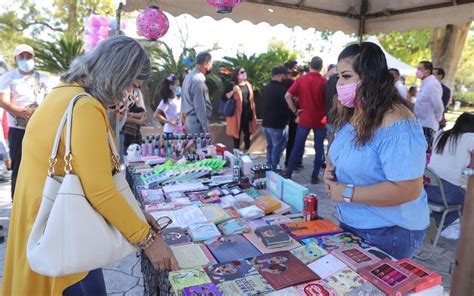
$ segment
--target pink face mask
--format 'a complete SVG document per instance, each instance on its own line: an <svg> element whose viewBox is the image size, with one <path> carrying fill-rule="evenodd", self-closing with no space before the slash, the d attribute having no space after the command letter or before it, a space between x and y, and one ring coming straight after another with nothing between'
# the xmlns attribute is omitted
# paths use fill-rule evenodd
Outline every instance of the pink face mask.
<svg viewBox="0 0 474 296"><path fill-rule="evenodd" d="M416 73L416 77L420 79L422 79L424 77L424 73L420 70L417 70Z"/></svg>
<svg viewBox="0 0 474 296"><path fill-rule="evenodd" d="M357 87L357 82L353 82L348 84L336 86L338 96L337 96L342 105L346 107L353 108L355 104L356 93Z"/></svg>

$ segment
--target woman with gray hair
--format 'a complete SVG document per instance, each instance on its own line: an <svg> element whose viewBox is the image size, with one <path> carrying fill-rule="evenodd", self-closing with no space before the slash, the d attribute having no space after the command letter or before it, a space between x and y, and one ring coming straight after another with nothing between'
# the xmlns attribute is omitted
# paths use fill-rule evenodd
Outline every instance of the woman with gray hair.
<svg viewBox="0 0 474 296"><path fill-rule="evenodd" d="M39 209L43 189L48 172L50 154L59 122L72 98L81 93L87 92L90 96L83 97L75 104L72 126L71 148L74 152L72 163L75 175L79 176L86 197L95 210L114 226L132 243L142 247L155 268L162 270L177 269L177 263L170 249L164 241L155 234L160 227L150 214L144 213L148 223L144 222L131 207L116 188L112 176L114 167L107 137L110 126L106 116L106 107L120 102L114 98L123 98L134 89L139 89L150 73L151 67L149 58L145 50L134 39L124 36L116 36L103 41L96 48L75 60L68 71L62 75L62 83L53 89L32 117L27 127L23 145L23 160L20 168L12 213L3 276L2 295L106 295L105 283L101 269L59 277L46 277L32 271L26 257L26 250L28 238ZM56 166L56 175L64 175L64 145L61 139Z"/></svg>

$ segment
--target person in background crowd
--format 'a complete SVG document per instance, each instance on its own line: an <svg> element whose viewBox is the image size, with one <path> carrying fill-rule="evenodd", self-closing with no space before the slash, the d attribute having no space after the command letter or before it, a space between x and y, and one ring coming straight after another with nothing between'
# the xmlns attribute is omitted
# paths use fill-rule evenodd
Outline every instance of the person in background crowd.
<svg viewBox="0 0 474 296"><path fill-rule="evenodd" d="M61 77L62 83L53 89L36 112L28 126L23 144L24 156L18 177L18 183L9 231L2 285L2 295L90 295L103 296L107 295L103 274L101 268L86 272L57 277L47 277L32 271L27 260L27 242L41 202L43 188L48 171L50 156L57 128L70 101L77 95L86 91L90 94L78 100L75 106L71 137L71 148L74 154L73 165L73 172L80 180L88 201L98 214L115 227L133 244L140 246L155 268L163 271L177 269L178 265L172 251L163 239L155 233L160 229L155 219L148 213L144 212L147 221L143 221L130 206L116 187L113 178L113 160L106 133L111 130L106 117L106 106L118 103L134 89L140 89L144 81L150 77L151 63L146 51L136 40L123 35L108 37L92 50L74 60L67 71ZM56 168L58 176L64 175L64 141L60 142ZM97 253L102 250L89 250ZM115 78L111 84L111 77Z"/></svg>
<svg viewBox="0 0 474 296"><path fill-rule="evenodd" d="M141 144L142 138L140 128L146 124L147 119L146 110L145 106L142 92L138 89L134 89L130 94L128 99L133 102L129 108L127 114L127 118L125 123L121 130L124 137L124 152L132 144Z"/></svg>
<svg viewBox="0 0 474 296"><path fill-rule="evenodd" d="M265 135L267 143L267 163L272 166L273 170L277 170L282 153L285 148L288 136L288 125L290 118L290 111L285 99L285 94L287 90L283 83L283 82L286 77L288 72L285 67L276 67L272 69L272 78L268 84L263 89L265 106L264 111L262 125Z"/></svg>
<svg viewBox="0 0 474 296"><path fill-rule="evenodd" d="M206 78L205 75L211 72L213 62L211 54L207 52L202 52L197 55L194 69L186 75L182 85L182 98L181 107L185 117L185 123L186 131L191 134L209 133L209 122L208 118L212 116L212 105L209 96L208 88L205 82Z"/></svg>
<svg viewBox="0 0 474 296"><path fill-rule="evenodd" d="M441 179L446 199L449 205L464 204L465 192L467 184L467 180L462 177L462 170L469 166L471 157L471 152L474 151L474 113L464 112L456 121L452 129L445 131L438 131L435 136L434 147L428 167L432 169ZM428 194L429 201L439 204L443 204L440 187L436 186L432 186L428 184L424 186ZM459 217L457 211L448 213L442 226L444 227L449 225ZM439 225L441 217L441 213L433 213Z"/></svg>
<svg viewBox="0 0 474 296"><path fill-rule="evenodd" d="M399 93L401 97L407 100L408 98L407 88L406 87L403 82L398 69L394 68L390 68L389 70L391 75L392 75L394 82L394 84Z"/></svg>
<svg viewBox="0 0 474 296"><path fill-rule="evenodd" d="M192 69L195 65L196 56L196 52L194 48L192 48L188 50L188 54L187 55L183 60L183 62L187 70Z"/></svg>
<svg viewBox="0 0 474 296"><path fill-rule="evenodd" d="M425 232L429 224L429 212L426 193L423 189L423 176L427 146L420 123L406 105L406 100L400 96L394 85L387 66L385 55L379 45L369 42L347 46L339 55L337 68L339 75L337 86L338 101L334 108L337 114L335 118L336 134L330 147L325 174L325 186L329 196L336 202L342 228L369 241L385 252L398 259L412 257L417 248L422 245Z"/></svg>
<svg viewBox="0 0 474 296"><path fill-rule="evenodd" d="M183 134L183 129L182 124L183 120L181 110L181 89L179 80L175 75L171 74L163 81L160 91L161 100L154 114L154 118L158 119L164 126L163 133L168 136L175 134Z"/></svg>
<svg viewBox="0 0 474 296"><path fill-rule="evenodd" d="M288 128L288 138L286 146L285 161L285 166L287 167L291 152L293 148L295 140L296 135L297 125L296 121L298 117L290 111L290 118ZM288 90L293 84L294 82L294 76L293 75L298 66L296 60L292 60L285 63L284 66L287 70L288 73L286 78L283 81L283 83ZM296 166L296 169L300 169L303 168L302 161L302 154Z"/></svg>
<svg viewBox="0 0 474 296"><path fill-rule="evenodd" d="M327 69L327 71L324 76L328 81L330 77L334 75L337 75L337 69L335 64L330 64Z"/></svg>
<svg viewBox="0 0 474 296"><path fill-rule="evenodd" d="M415 86L411 86L408 90L408 102L412 104L412 107L416 101L417 91L417 87Z"/></svg>
<svg viewBox="0 0 474 296"><path fill-rule="evenodd" d="M440 122L440 127L441 129L445 127L446 125L446 120L444 116L447 111L452 99L451 96L451 89L442 82L445 76L445 72L443 68L434 68L433 70L433 74L436 78L441 84L442 88L442 100L444 107L443 117L441 121Z"/></svg>
<svg viewBox="0 0 474 296"><path fill-rule="evenodd" d="M285 95L286 100L290 109L295 115L299 116L298 125L296 133L295 143L290 156L286 173L286 178L291 178L294 169L301 156L304 151L305 143L310 130L313 129L315 154L314 165L310 183L315 184L319 183L319 172L322 162L322 157L324 153L324 140L326 132L325 123L324 89L327 81L320 74L323 62L320 57L313 57L310 63L310 69L309 73L298 78ZM293 101L295 97L298 98L298 102Z"/></svg>
<svg viewBox="0 0 474 296"><path fill-rule="evenodd" d="M252 84L247 79L247 74L245 69L241 67L238 67L233 70L231 81L226 87L224 91L225 98L235 100L235 110L233 115L229 117L226 117L226 133L233 138L234 148L236 149L240 149L241 135L243 132L244 136L244 150L249 151L251 143L250 139L250 135L255 133L257 128L256 119L256 111Z"/></svg>
<svg viewBox="0 0 474 296"><path fill-rule="evenodd" d="M417 95L414 107L414 113L420 121L428 144L428 150L431 150L431 145L432 147L434 133L439 129L439 123L442 119L444 110L444 106L442 100L442 88L441 83L437 80L433 74L433 66L431 62L427 61L421 61L418 65L416 75L416 77L422 80L420 88Z"/></svg>
<svg viewBox="0 0 474 296"><path fill-rule="evenodd" d="M12 170L11 183L11 197L13 201L15 190L17 177L22 157L22 144L25 133L26 125L36 109L48 92L48 77L45 75L35 70L35 54L32 47L26 44L22 44L15 47L14 54L15 61L18 67L4 74L0 79L0 104L8 113L9 135L8 139L10 152Z"/></svg>

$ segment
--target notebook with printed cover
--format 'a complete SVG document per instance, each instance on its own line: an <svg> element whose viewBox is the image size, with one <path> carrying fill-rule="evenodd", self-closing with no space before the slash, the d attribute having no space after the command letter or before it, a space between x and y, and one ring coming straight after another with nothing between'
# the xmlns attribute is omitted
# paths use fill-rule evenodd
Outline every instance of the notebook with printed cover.
<svg viewBox="0 0 474 296"><path fill-rule="evenodd" d="M183 296L200 296L198 295L207 296L223 296L222 292L220 291L216 285L211 283L212 284L205 284L189 287L183 289Z"/></svg>
<svg viewBox="0 0 474 296"><path fill-rule="evenodd" d="M308 265L309 268L317 274L322 279L324 279L337 272L347 267L347 265L341 261L331 254L329 254L309 264Z"/></svg>
<svg viewBox="0 0 474 296"><path fill-rule="evenodd" d="M319 281L315 281L299 285L295 287L295 288L299 294L297 295L308 296L338 296L338 295L335 290L328 285L323 281L321 280L317 280Z"/></svg>
<svg viewBox="0 0 474 296"><path fill-rule="evenodd" d="M294 287L288 287L283 289L282 289L268 293L265 294L265 296L300 296L305 294L300 294L296 288Z"/></svg>
<svg viewBox="0 0 474 296"><path fill-rule="evenodd" d="M268 254L264 254L260 256L249 259L250 262L269 283L272 287L276 290L320 279L317 274L312 271L303 263L288 251L277 252Z"/></svg>
<svg viewBox="0 0 474 296"><path fill-rule="evenodd" d="M322 257L326 256L328 253L327 251L321 248L314 242L311 243L306 245L304 245L299 247L291 251L292 254L305 264L309 264L313 262Z"/></svg>
<svg viewBox="0 0 474 296"><path fill-rule="evenodd" d="M205 216L206 216L207 220L216 224L219 224L227 221L231 219L232 217L228 214L217 204L208 204L200 207L200 209Z"/></svg>
<svg viewBox="0 0 474 296"><path fill-rule="evenodd" d="M211 281L204 269L201 267L195 267L197 268L183 269L169 272L168 276L173 292L178 296L182 296L184 288L190 287L198 285L211 283Z"/></svg>
<svg viewBox="0 0 474 296"><path fill-rule="evenodd" d="M260 238L252 231L243 234L245 238L249 241L263 254L271 253L281 251L287 251L292 250L301 246L301 245L297 240L291 239L291 244L286 246L281 247L269 248L265 246Z"/></svg>
<svg viewBox="0 0 474 296"><path fill-rule="evenodd" d="M255 295L262 295L273 290L270 284L259 274L255 275L252 275L218 284L218 288L222 291L224 295L240 296Z"/></svg>
<svg viewBox="0 0 474 296"><path fill-rule="evenodd" d="M266 187L268 192L272 195L278 199L282 199L283 188L284 178L275 172L271 171L267 171L266 174Z"/></svg>
<svg viewBox="0 0 474 296"><path fill-rule="evenodd" d="M287 216L279 214L273 214L269 215L265 215L267 216L260 218L264 221L269 225L277 225L295 222L296 221L292 219Z"/></svg>
<svg viewBox="0 0 474 296"><path fill-rule="evenodd" d="M281 202L278 200L274 198L269 195L265 195L255 200L255 204L264 211L267 216L269 214L281 207Z"/></svg>
<svg viewBox="0 0 474 296"><path fill-rule="evenodd" d="M222 203L221 206L227 214L234 218L241 218L240 214L237 211L237 210L232 207L226 207L226 208L222 206Z"/></svg>
<svg viewBox="0 0 474 296"><path fill-rule="evenodd" d="M280 208L277 209L272 212L275 214L283 214L291 212L292 208L292 207L283 201L280 201L281 205Z"/></svg>
<svg viewBox="0 0 474 296"><path fill-rule="evenodd" d="M367 241L349 232L341 232L343 233L338 233L330 235L325 235L312 238L303 239L302 242L306 244L313 241L317 243L320 247L328 251L333 251L331 250L342 248L359 246L365 249L370 247Z"/></svg>
<svg viewBox="0 0 474 296"><path fill-rule="evenodd" d="M170 247L177 261L180 268L189 268L201 266L205 267L209 265L217 263L217 262L207 249L205 245L199 244L189 243L184 244L171 246Z"/></svg>
<svg viewBox="0 0 474 296"><path fill-rule="evenodd" d="M160 237L169 245L173 245L183 243L191 242L191 238L187 232L187 231L181 228L177 227L173 227L171 228L167 228L160 232Z"/></svg>
<svg viewBox="0 0 474 296"><path fill-rule="evenodd" d="M278 225L269 225L267 226L257 227L259 228L255 229L255 233L262 241L267 248L277 247L281 247L286 246L291 244L291 239L284 229Z"/></svg>
<svg viewBox="0 0 474 296"><path fill-rule="evenodd" d="M327 219L320 219L322 220L304 221L284 224L281 226L287 230L287 231L293 238L298 239L316 236L336 233L344 231L342 229L331 221Z"/></svg>
<svg viewBox="0 0 474 296"><path fill-rule="evenodd" d="M259 274L255 267L251 265L249 261L245 260L235 260L233 261L227 261L229 262L215 264L208 266L206 270L209 277L214 284L219 284L228 281L236 280L237 279L252 275L257 275Z"/></svg>
<svg viewBox="0 0 474 296"><path fill-rule="evenodd" d="M261 197L262 195L262 193L253 187L249 187L251 188L248 188L244 190L243 191L253 198L255 199Z"/></svg>
<svg viewBox="0 0 474 296"><path fill-rule="evenodd" d="M181 225L176 215L176 212L174 211L154 211L149 213L156 219L162 218L163 217L167 217L171 219L172 221L172 223L167 227L172 228L177 227L177 228L181 227Z"/></svg>
<svg viewBox="0 0 474 296"><path fill-rule="evenodd" d="M249 231L249 229L246 225L246 221L243 219L233 219L222 223L217 226L223 235L240 234L244 233Z"/></svg>
<svg viewBox="0 0 474 296"><path fill-rule="evenodd" d="M349 268L347 267L322 280L327 284L333 288L339 295L358 296L358 295L371 296L384 296L385 294L376 287L362 278L361 276Z"/></svg>
<svg viewBox="0 0 474 296"><path fill-rule="evenodd" d="M221 237L216 239L210 240L204 242L208 248L214 256L220 263L242 259L246 259L252 257L257 256L261 254L250 242L241 235L235 234Z"/></svg>
<svg viewBox="0 0 474 296"><path fill-rule="evenodd" d="M192 205L193 206L189 206L176 210L175 213L176 219L178 220L180 225L182 228L186 228L190 226L190 224L203 222L207 222L208 221L206 217L199 208L198 206Z"/></svg>
<svg viewBox="0 0 474 296"><path fill-rule="evenodd" d="M203 222L199 223L196 223L189 225L189 232L194 242L209 240L210 239L216 238L221 236L221 233L213 222Z"/></svg>

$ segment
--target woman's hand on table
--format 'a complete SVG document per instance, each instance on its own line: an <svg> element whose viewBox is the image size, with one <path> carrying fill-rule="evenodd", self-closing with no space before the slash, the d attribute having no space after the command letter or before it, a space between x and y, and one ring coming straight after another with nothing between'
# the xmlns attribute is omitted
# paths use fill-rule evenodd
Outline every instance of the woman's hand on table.
<svg viewBox="0 0 474 296"><path fill-rule="evenodd" d="M161 230L159 225L155 218L149 213L147 211L143 210L143 213L145 217L148 224L157 232Z"/></svg>
<svg viewBox="0 0 474 296"><path fill-rule="evenodd" d="M161 237L157 236L151 245L147 248L144 251L147 256L155 269L161 271L168 271L170 270L175 271L179 269L178 263L174 255L169 247L163 240Z"/></svg>

